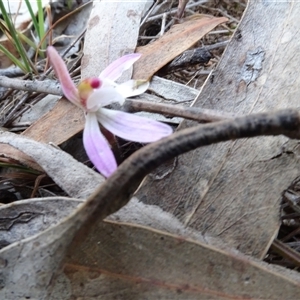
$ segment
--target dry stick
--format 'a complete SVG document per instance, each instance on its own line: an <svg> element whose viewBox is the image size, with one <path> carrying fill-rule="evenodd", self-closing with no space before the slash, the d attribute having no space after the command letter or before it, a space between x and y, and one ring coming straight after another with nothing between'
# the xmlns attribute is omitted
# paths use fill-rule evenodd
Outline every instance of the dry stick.
<svg viewBox="0 0 300 300"><path fill-rule="evenodd" d="M187 2L190 0L181 0L183 1L179 1L178 8L177 7L176 17L177 19L181 19L184 13L185 8L187 4Z"/></svg>
<svg viewBox="0 0 300 300"><path fill-rule="evenodd" d="M42 81L37 80L35 81L28 80L12 79L5 76L0 76L0 86L17 90L29 91L30 92L44 93L56 95L62 95L62 91L60 86L57 82L48 80Z"/></svg>
<svg viewBox="0 0 300 300"><path fill-rule="evenodd" d="M136 100L131 100L127 99L124 106L126 110L131 111L143 111L152 112L170 115L171 116L180 117L200 122L211 122L218 121L234 117L232 115L212 110L196 108L192 107L182 107L166 104L148 102ZM4 76L0 76L0 86L11 88L18 90L24 90L34 92L50 94L62 96L63 94L60 85L53 81L48 80L42 81L33 81L13 79Z"/></svg>
<svg viewBox="0 0 300 300"><path fill-rule="evenodd" d="M142 181L144 177L161 164L179 155L195 149L199 147L241 138L247 138L264 135L279 135L283 134L291 138L300 138L300 114L297 110L287 109L272 113L266 113L254 114L229 120L197 126L179 131L170 136L152 144L146 146L135 153L121 164L114 174L103 183L72 216L76 225L77 232L69 249L72 251L79 243L83 242L93 225L126 205Z"/></svg>
<svg viewBox="0 0 300 300"><path fill-rule="evenodd" d="M17 104L12 107L12 108L7 115L5 119L1 124L0 122L0 126L2 126L6 127L8 124L9 122L7 121L11 119L11 118L16 112L27 100L30 95L26 94L22 96L21 100L19 100Z"/></svg>
<svg viewBox="0 0 300 300"><path fill-rule="evenodd" d="M6 121L5 126L9 126L12 123L23 114L28 110L34 105L44 98L47 95L43 94L39 94L39 95L32 94L32 97L35 97L33 101L31 101L30 105L24 105L23 108L22 108L14 113L14 115L9 118L7 118L7 123ZM11 128L10 130L13 131L15 131ZM26 127L25 129L29 126L24 126ZM16 126L13 127L16 128ZM21 128L18 129L21 130Z"/></svg>
<svg viewBox="0 0 300 300"><path fill-rule="evenodd" d="M197 2L186 5L186 8L189 9L197 6L201 6L201 4L206 2L208 2L204 0L201 0L197 1ZM163 15L163 13L158 14L153 16L151 16L145 21L147 22L151 22L158 19L161 19ZM168 15L176 13L178 8L173 8L166 12L167 16Z"/></svg>
<svg viewBox="0 0 300 300"><path fill-rule="evenodd" d="M158 103L154 103L147 101L136 100L126 99L124 106L125 110L132 112L146 111L147 112L158 113L168 115L174 117L174 116L205 123L219 121L233 118L233 115L212 110L199 108L195 107L186 107L174 105Z"/></svg>
<svg viewBox="0 0 300 300"><path fill-rule="evenodd" d="M19 76L24 75L24 71L23 71L18 67L14 66L10 66L12 67L9 67L5 69L0 69L0 76L15 77Z"/></svg>
<svg viewBox="0 0 300 300"><path fill-rule="evenodd" d="M197 48L192 50L188 50L184 52L180 55L178 56L171 62L159 70L159 76L163 76L163 74L167 74L168 73L173 72L179 69L186 68L197 65L203 65L209 62L209 61L212 57L208 50L205 49L205 47L200 47L202 48Z"/></svg>
<svg viewBox="0 0 300 300"><path fill-rule="evenodd" d="M277 239L275 239L271 245L271 249L283 257L288 259L298 266L299 268L300 264L300 254L296 251L279 240Z"/></svg>

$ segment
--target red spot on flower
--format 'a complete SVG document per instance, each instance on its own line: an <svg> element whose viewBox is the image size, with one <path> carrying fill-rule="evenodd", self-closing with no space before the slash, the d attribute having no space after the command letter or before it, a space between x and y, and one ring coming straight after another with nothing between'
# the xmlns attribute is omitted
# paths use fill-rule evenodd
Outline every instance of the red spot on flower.
<svg viewBox="0 0 300 300"><path fill-rule="evenodd" d="M90 80L90 84L93 89L99 88L101 86L101 82L99 78L91 78Z"/></svg>

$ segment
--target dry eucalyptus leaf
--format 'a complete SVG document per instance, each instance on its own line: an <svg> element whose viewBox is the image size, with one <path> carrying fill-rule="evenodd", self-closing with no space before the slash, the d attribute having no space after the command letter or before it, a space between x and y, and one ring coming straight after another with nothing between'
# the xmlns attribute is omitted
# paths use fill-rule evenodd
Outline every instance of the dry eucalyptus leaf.
<svg viewBox="0 0 300 300"><path fill-rule="evenodd" d="M91 194L98 185L104 181L104 178L99 174L76 160L70 155L61 150L49 145L43 144L25 137L7 132L0 132L0 143L7 144L15 148L24 153L36 161L43 169L56 183L59 186L70 196L80 198L85 198Z"/></svg>
<svg viewBox="0 0 300 300"><path fill-rule="evenodd" d="M1 249L11 244L36 235L52 226L58 224L62 219L67 217L83 200L76 200L65 197L48 197L46 198L31 199L19 201L15 203L0 206L0 216L1 224L0 222Z"/></svg>
<svg viewBox="0 0 300 300"><path fill-rule="evenodd" d="M191 18L186 19L183 23L174 25L168 32L154 42L142 47L137 48L136 52L141 53L142 57L135 63L134 68L133 77L136 79L141 79L148 80L160 69L177 56L192 46L207 33L218 25L227 21L227 18L222 17L218 18L200 15L195 15Z"/></svg>
<svg viewBox="0 0 300 300"><path fill-rule="evenodd" d="M2 157L10 159L15 161L16 163L17 164L30 168L37 171L43 172L43 170L32 158L20 151L14 148L7 144L1 144L0 151L0 157Z"/></svg>
<svg viewBox="0 0 300 300"><path fill-rule="evenodd" d="M171 101L174 105L182 103L188 106L196 97L199 93L199 91L186 85L181 84L167 79L155 76L151 80L150 85L147 92L141 96L142 100L153 102L170 104ZM164 116L163 114L149 113L144 111L135 113L136 114L148 118L154 119L158 121L176 125L177 126L184 119L177 117ZM126 107L126 101L125 103L125 109Z"/></svg>
<svg viewBox="0 0 300 300"><path fill-rule="evenodd" d="M82 78L95 77L99 76L100 72L113 61L126 54L135 52L139 31L139 24L145 10L150 7L153 2L153 0L149 1L93 1L93 9L91 13L85 38L84 51L84 56L82 60L81 71ZM127 80L131 78L131 73L126 71L126 74L122 76L121 80Z"/></svg>
<svg viewBox="0 0 300 300"><path fill-rule="evenodd" d="M165 100L167 104L168 102L173 101L176 103L191 101L191 102L194 101L199 92L198 90L183 84L178 83L167 79L156 76L155 75L152 79L148 90L161 98L160 102L164 102L161 100ZM141 97L146 97L150 94L146 94Z"/></svg>
<svg viewBox="0 0 300 300"><path fill-rule="evenodd" d="M68 234L74 223L70 222L58 223L71 213L82 201L75 199L60 197L53 198L29 199L0 207L0 245L2 249L0 251L0 266L1 270L0 277L1 285L0 294L0 298L8 300L39 299L47 299L47 294L52 281L54 280L53 276L57 271L64 256L65 249L73 236Z"/></svg>
<svg viewBox="0 0 300 300"><path fill-rule="evenodd" d="M1 279L4 284L0 292L0 297L7 300L26 299L69 299L78 298L93 299L97 297L129 299L136 297L140 299L166 299L170 298L183 299L247 299L251 298L270 299L293 299L299 293L300 283L298 274L280 268L274 269L263 263L257 262L240 254L236 251L220 250L206 244L198 234L187 229L172 216L157 208L141 204L135 200L110 218L120 221L99 222L94 231L90 233L87 241L80 247L73 249L73 256L65 263L64 272L59 277L55 276L79 219L80 211L77 211L77 217L66 218L82 201L61 197L42 199L31 199L0 207L1 223L1 236L4 248L0 251ZM149 228L130 224L124 222L136 222L143 224L153 223L157 229L161 226L172 234ZM186 237L194 237L194 241Z"/></svg>
<svg viewBox="0 0 300 300"><path fill-rule="evenodd" d="M165 224L169 231L184 232L184 226L169 215L159 209L143 205L143 210L132 211L137 207L136 203L124 208L110 218L120 221L111 221L99 222L89 234L85 243L78 247L74 248L64 267L64 272L56 282L51 299L78 299L82 297L86 299L227 299L296 299L300 291L300 278L298 274L284 270L271 268L265 263L258 262L235 251L225 251L203 243L201 239L192 240L185 236L167 233L148 227L126 223L122 218L126 216L127 221L135 222L138 217L139 221L146 214L147 223L153 221L153 224ZM167 226L166 221L170 222Z"/></svg>
<svg viewBox="0 0 300 300"><path fill-rule="evenodd" d="M138 196L144 203L158 205L165 210L173 213L185 224L203 233L221 238L245 253L256 257L263 258L279 228L279 205L282 193L300 173L299 146L297 141L288 141L284 136L247 139L213 145L196 150L179 157L175 170L167 177L159 181L155 181L148 177L144 185L139 191ZM268 111L288 107L299 107L300 81L298 74L299 57L294 55L300 51L299 41L300 37L298 22L300 11L299 2L250 1L235 35L228 45L222 58L212 77L207 80L194 106L239 114ZM184 121L180 128L194 126L193 122Z"/></svg>
<svg viewBox="0 0 300 300"><path fill-rule="evenodd" d="M83 130L85 121L84 113L80 108L76 106L66 99L62 98L63 99L59 100L52 110L44 115L34 123L22 133L23 135L40 142L48 143L51 142L57 145L59 145L65 141L72 137L79 132Z"/></svg>

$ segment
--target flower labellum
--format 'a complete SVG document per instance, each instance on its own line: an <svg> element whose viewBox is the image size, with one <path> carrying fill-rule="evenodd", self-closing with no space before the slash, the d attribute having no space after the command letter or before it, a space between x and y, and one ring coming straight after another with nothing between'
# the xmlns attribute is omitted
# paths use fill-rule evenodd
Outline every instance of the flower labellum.
<svg viewBox="0 0 300 300"><path fill-rule="evenodd" d="M114 82L128 69L140 58L140 54L131 54L123 56L112 63L102 71L98 78L89 78L81 81L77 88L72 80L64 62L53 46L47 47L47 53L56 75L61 84L63 92L67 99L79 107L83 109L86 114L86 122L83 134L83 143L88 156L99 172L106 177L110 176L117 168L117 164L110 146L106 139L100 130L99 123L110 132L124 139L136 142L147 143L156 141L171 134L173 129L166 124L124 112L103 108L106 106L116 102L123 104L126 97L134 96L141 94L147 90L149 83L132 80L119 84Z"/></svg>

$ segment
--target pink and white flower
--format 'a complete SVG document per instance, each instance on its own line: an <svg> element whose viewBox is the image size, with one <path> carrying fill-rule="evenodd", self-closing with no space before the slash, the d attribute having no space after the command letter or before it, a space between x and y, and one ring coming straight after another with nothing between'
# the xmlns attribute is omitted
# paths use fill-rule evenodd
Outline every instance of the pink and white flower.
<svg viewBox="0 0 300 300"><path fill-rule="evenodd" d="M149 83L141 82L134 80L130 80L121 84L114 83L124 71L128 69L140 58L141 54L131 54L123 56L112 63L102 71L98 78L90 78L84 80L76 87L72 80L64 62L53 46L47 48L47 53L56 75L61 84L63 92L67 99L85 111L86 115L86 122L83 134L83 143L88 156L99 172L106 177L110 176L117 168L117 164L109 144L100 130L98 122L110 132L124 139L137 142L147 143L156 141L171 134L172 130L170 126L153 120L120 111L103 108L106 106L116 102L123 104L126 97L142 94L148 87Z"/></svg>

